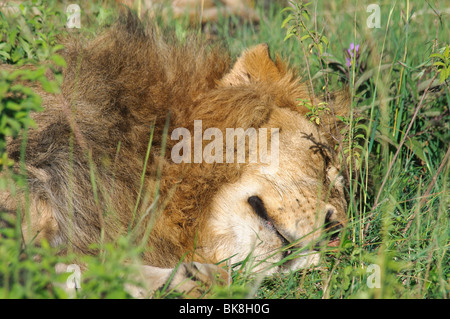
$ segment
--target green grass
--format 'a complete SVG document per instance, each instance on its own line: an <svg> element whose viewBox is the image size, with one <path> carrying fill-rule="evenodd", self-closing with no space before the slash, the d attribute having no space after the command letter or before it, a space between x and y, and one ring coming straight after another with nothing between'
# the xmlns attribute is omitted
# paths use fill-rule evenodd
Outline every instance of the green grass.
<svg viewBox="0 0 450 319"><path fill-rule="evenodd" d="M214 287L212 296L231 298L447 298L450 286L449 267L449 218L450 204L448 155L450 142L449 79L441 83L437 67L432 65L440 59L429 56L448 46L450 6L444 1L379 1L381 28L368 28L366 22L370 14L365 10L370 2L341 0L334 2L321 1L308 6L310 18L298 35L285 40L287 28L280 28L289 12L281 12L284 6L271 2L265 6L258 1L256 7L261 19L258 25L232 17L223 19L207 28L215 30L214 40L225 42L234 57L250 46L263 42L269 43L272 55L279 54L300 70L305 81L312 81L316 95L349 86L352 96L352 106L359 116L348 119L352 129L345 140L344 149L355 149L355 140L361 148L359 153L350 152L353 161L348 161L354 170L349 188L350 200L348 212L351 221L345 232L345 239L338 250L324 254L322 263L315 268L265 278L253 277L237 265L232 272L233 282L229 287ZM0 229L0 298L56 298L67 297L62 290L50 284L56 280L66 280L52 273L55 262L70 260L70 256L58 258L48 245L37 247L17 243L20 231L16 228ZM26 11L22 15L26 24L8 24L9 18L1 22L3 42L0 48L0 58L3 63L18 64L28 61L45 61L54 56L55 38L64 21L60 14L50 14L64 9L61 5L41 6L40 10L49 12L40 19ZM120 272L127 269L121 262L129 257L125 238L117 250L105 247L102 259L86 257L85 262L89 264L88 278L102 278L103 286L84 285L81 297L125 297ZM86 32L95 33L102 24L112 21L118 11L104 2L90 2L82 8L82 25ZM346 68L345 52L351 43L359 44L360 54L357 67ZM202 31L182 20L160 21L169 25L183 38L189 28L196 32ZM376 265L380 277L379 288L370 287L374 278L369 265ZM305 37L303 48L300 38L309 33L326 37L326 43ZM15 29L17 37L11 39L6 31ZM41 263L32 261L35 255L41 255ZM317 50L318 43L322 43L322 52ZM139 253L132 251L132 259Z"/></svg>

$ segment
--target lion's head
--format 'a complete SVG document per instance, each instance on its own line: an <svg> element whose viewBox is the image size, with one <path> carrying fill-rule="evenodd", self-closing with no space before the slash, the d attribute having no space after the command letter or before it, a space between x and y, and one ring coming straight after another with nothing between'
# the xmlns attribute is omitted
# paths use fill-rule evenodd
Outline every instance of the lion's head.
<svg viewBox="0 0 450 319"><path fill-rule="evenodd" d="M251 253L254 270L296 269L318 262L319 256L316 252L320 246L337 245L338 239L337 233L346 223L346 215L347 205L344 192L344 180L335 153L335 138L336 128L342 124L333 118L324 116L320 126L312 122L305 116L306 111L298 103L298 99L310 97L307 87L299 82L281 61L274 62L270 57L267 45L263 44L246 51L237 61L231 71L220 82L221 86L244 87L265 91L270 97L264 101L268 110L266 118L260 128L278 129L270 138L278 140L277 161L276 166L272 163L248 163L237 181L227 184L220 189L212 200L211 214L203 240L208 242L203 253L213 255L217 262L231 258L231 263L245 260ZM333 111L345 114L346 105L337 105Z"/></svg>

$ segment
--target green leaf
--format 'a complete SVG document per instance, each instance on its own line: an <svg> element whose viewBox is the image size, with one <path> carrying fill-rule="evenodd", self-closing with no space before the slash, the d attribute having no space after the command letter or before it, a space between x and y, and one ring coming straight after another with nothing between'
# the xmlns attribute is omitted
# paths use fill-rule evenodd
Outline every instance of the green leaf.
<svg viewBox="0 0 450 319"><path fill-rule="evenodd" d="M15 29L11 30L10 29L9 37L9 41L10 45L14 46L17 35L17 33Z"/></svg>
<svg viewBox="0 0 450 319"><path fill-rule="evenodd" d="M435 66L441 66L446 67L446 66L443 62L439 61L432 64Z"/></svg>
<svg viewBox="0 0 450 319"><path fill-rule="evenodd" d="M62 56L58 54L55 54L50 57L53 62L55 62L56 65L62 67L66 67L66 62Z"/></svg>
<svg viewBox="0 0 450 319"><path fill-rule="evenodd" d="M446 74L447 76L446 72L441 71L440 74L440 82L442 85L443 81L444 83L447 77Z"/></svg>
<svg viewBox="0 0 450 319"><path fill-rule="evenodd" d="M444 56L442 54L436 53L434 53L430 55L429 58L437 57L441 59L442 60L444 60Z"/></svg>
<svg viewBox="0 0 450 319"><path fill-rule="evenodd" d="M33 56L33 54L31 49L29 43L24 40L21 38L19 38L19 41L22 48L26 53L28 58L32 58Z"/></svg>
<svg viewBox="0 0 450 319"><path fill-rule="evenodd" d="M319 48L320 55L323 55L323 46L320 42L318 45L318 50Z"/></svg>
<svg viewBox="0 0 450 319"><path fill-rule="evenodd" d="M41 77L43 77L45 74L46 69L42 67L37 69L32 71L33 72L27 72L23 77L24 80L36 81L37 80Z"/></svg>
<svg viewBox="0 0 450 319"><path fill-rule="evenodd" d="M8 91L9 85L9 84L4 82L0 82L0 100L4 95L5 97L6 92Z"/></svg>
<svg viewBox="0 0 450 319"><path fill-rule="evenodd" d="M287 7L285 7L285 8L281 10L281 12L290 11L294 11L294 8L289 6Z"/></svg>
<svg viewBox="0 0 450 319"><path fill-rule="evenodd" d="M27 117L29 113L27 112L21 111L19 111L14 114L14 118L18 120L21 120Z"/></svg>
<svg viewBox="0 0 450 319"><path fill-rule="evenodd" d="M6 106L7 109L14 111L20 111L22 109L21 105L18 104L12 101L7 101Z"/></svg>
<svg viewBox="0 0 450 319"><path fill-rule="evenodd" d="M309 36L311 35L307 34L303 36L300 38L300 41L303 41L311 37Z"/></svg>
<svg viewBox="0 0 450 319"><path fill-rule="evenodd" d="M305 20L309 21L310 18L308 13L306 10L302 12L302 16L306 19Z"/></svg>
<svg viewBox="0 0 450 319"><path fill-rule="evenodd" d="M0 51L0 55L6 58L6 59L10 59L10 54L9 53L4 51Z"/></svg>
<svg viewBox="0 0 450 319"><path fill-rule="evenodd" d="M287 18L286 17L282 23L281 28L284 28L288 22L289 22L294 18L291 13Z"/></svg>
<svg viewBox="0 0 450 319"><path fill-rule="evenodd" d="M287 34L285 38L284 37L284 41L285 41L296 34L295 26L291 26L287 31Z"/></svg>
<svg viewBox="0 0 450 319"><path fill-rule="evenodd" d="M61 44L57 44L55 45L54 45L52 49L53 49L53 52L55 52L63 49L65 47Z"/></svg>
<svg viewBox="0 0 450 319"><path fill-rule="evenodd" d="M284 41L288 40L290 38L294 35L292 32L291 34L287 34L283 40Z"/></svg>
<svg viewBox="0 0 450 319"><path fill-rule="evenodd" d="M39 79L39 80L44 90L49 93L55 94L60 92L60 90L59 86L56 81L49 81L47 78L43 77Z"/></svg>

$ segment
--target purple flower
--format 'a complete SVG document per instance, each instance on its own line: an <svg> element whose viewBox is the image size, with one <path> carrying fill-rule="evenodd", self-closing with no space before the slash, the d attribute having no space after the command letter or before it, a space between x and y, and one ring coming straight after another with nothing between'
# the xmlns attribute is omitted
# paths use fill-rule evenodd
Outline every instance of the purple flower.
<svg viewBox="0 0 450 319"><path fill-rule="evenodd" d="M351 58L346 58L346 66L349 67L351 66Z"/></svg>
<svg viewBox="0 0 450 319"><path fill-rule="evenodd" d="M352 65L352 61L355 60L357 65L358 60L359 56L359 44L356 45L352 42L350 45L349 49L347 49L346 66L349 67Z"/></svg>
<svg viewBox="0 0 450 319"><path fill-rule="evenodd" d="M351 42L350 46L351 47L347 50L351 57L353 57L353 52L354 52L358 53L359 51L359 44L356 45L356 48L353 42L352 44Z"/></svg>

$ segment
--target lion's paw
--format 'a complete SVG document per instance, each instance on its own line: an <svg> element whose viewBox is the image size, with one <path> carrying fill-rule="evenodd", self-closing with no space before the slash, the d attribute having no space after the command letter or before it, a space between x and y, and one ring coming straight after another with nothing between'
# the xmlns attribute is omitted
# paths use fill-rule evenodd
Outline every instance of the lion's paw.
<svg viewBox="0 0 450 319"><path fill-rule="evenodd" d="M151 297L164 296L171 293L179 293L181 297L194 298L200 298L208 294L210 288L214 285L225 285L230 283L230 275L223 269L215 265L194 262L190 263L182 263L177 267L173 269L161 268L150 266L139 266L139 275L133 279L139 286L128 284L126 288L129 293L135 298L147 298Z"/></svg>

